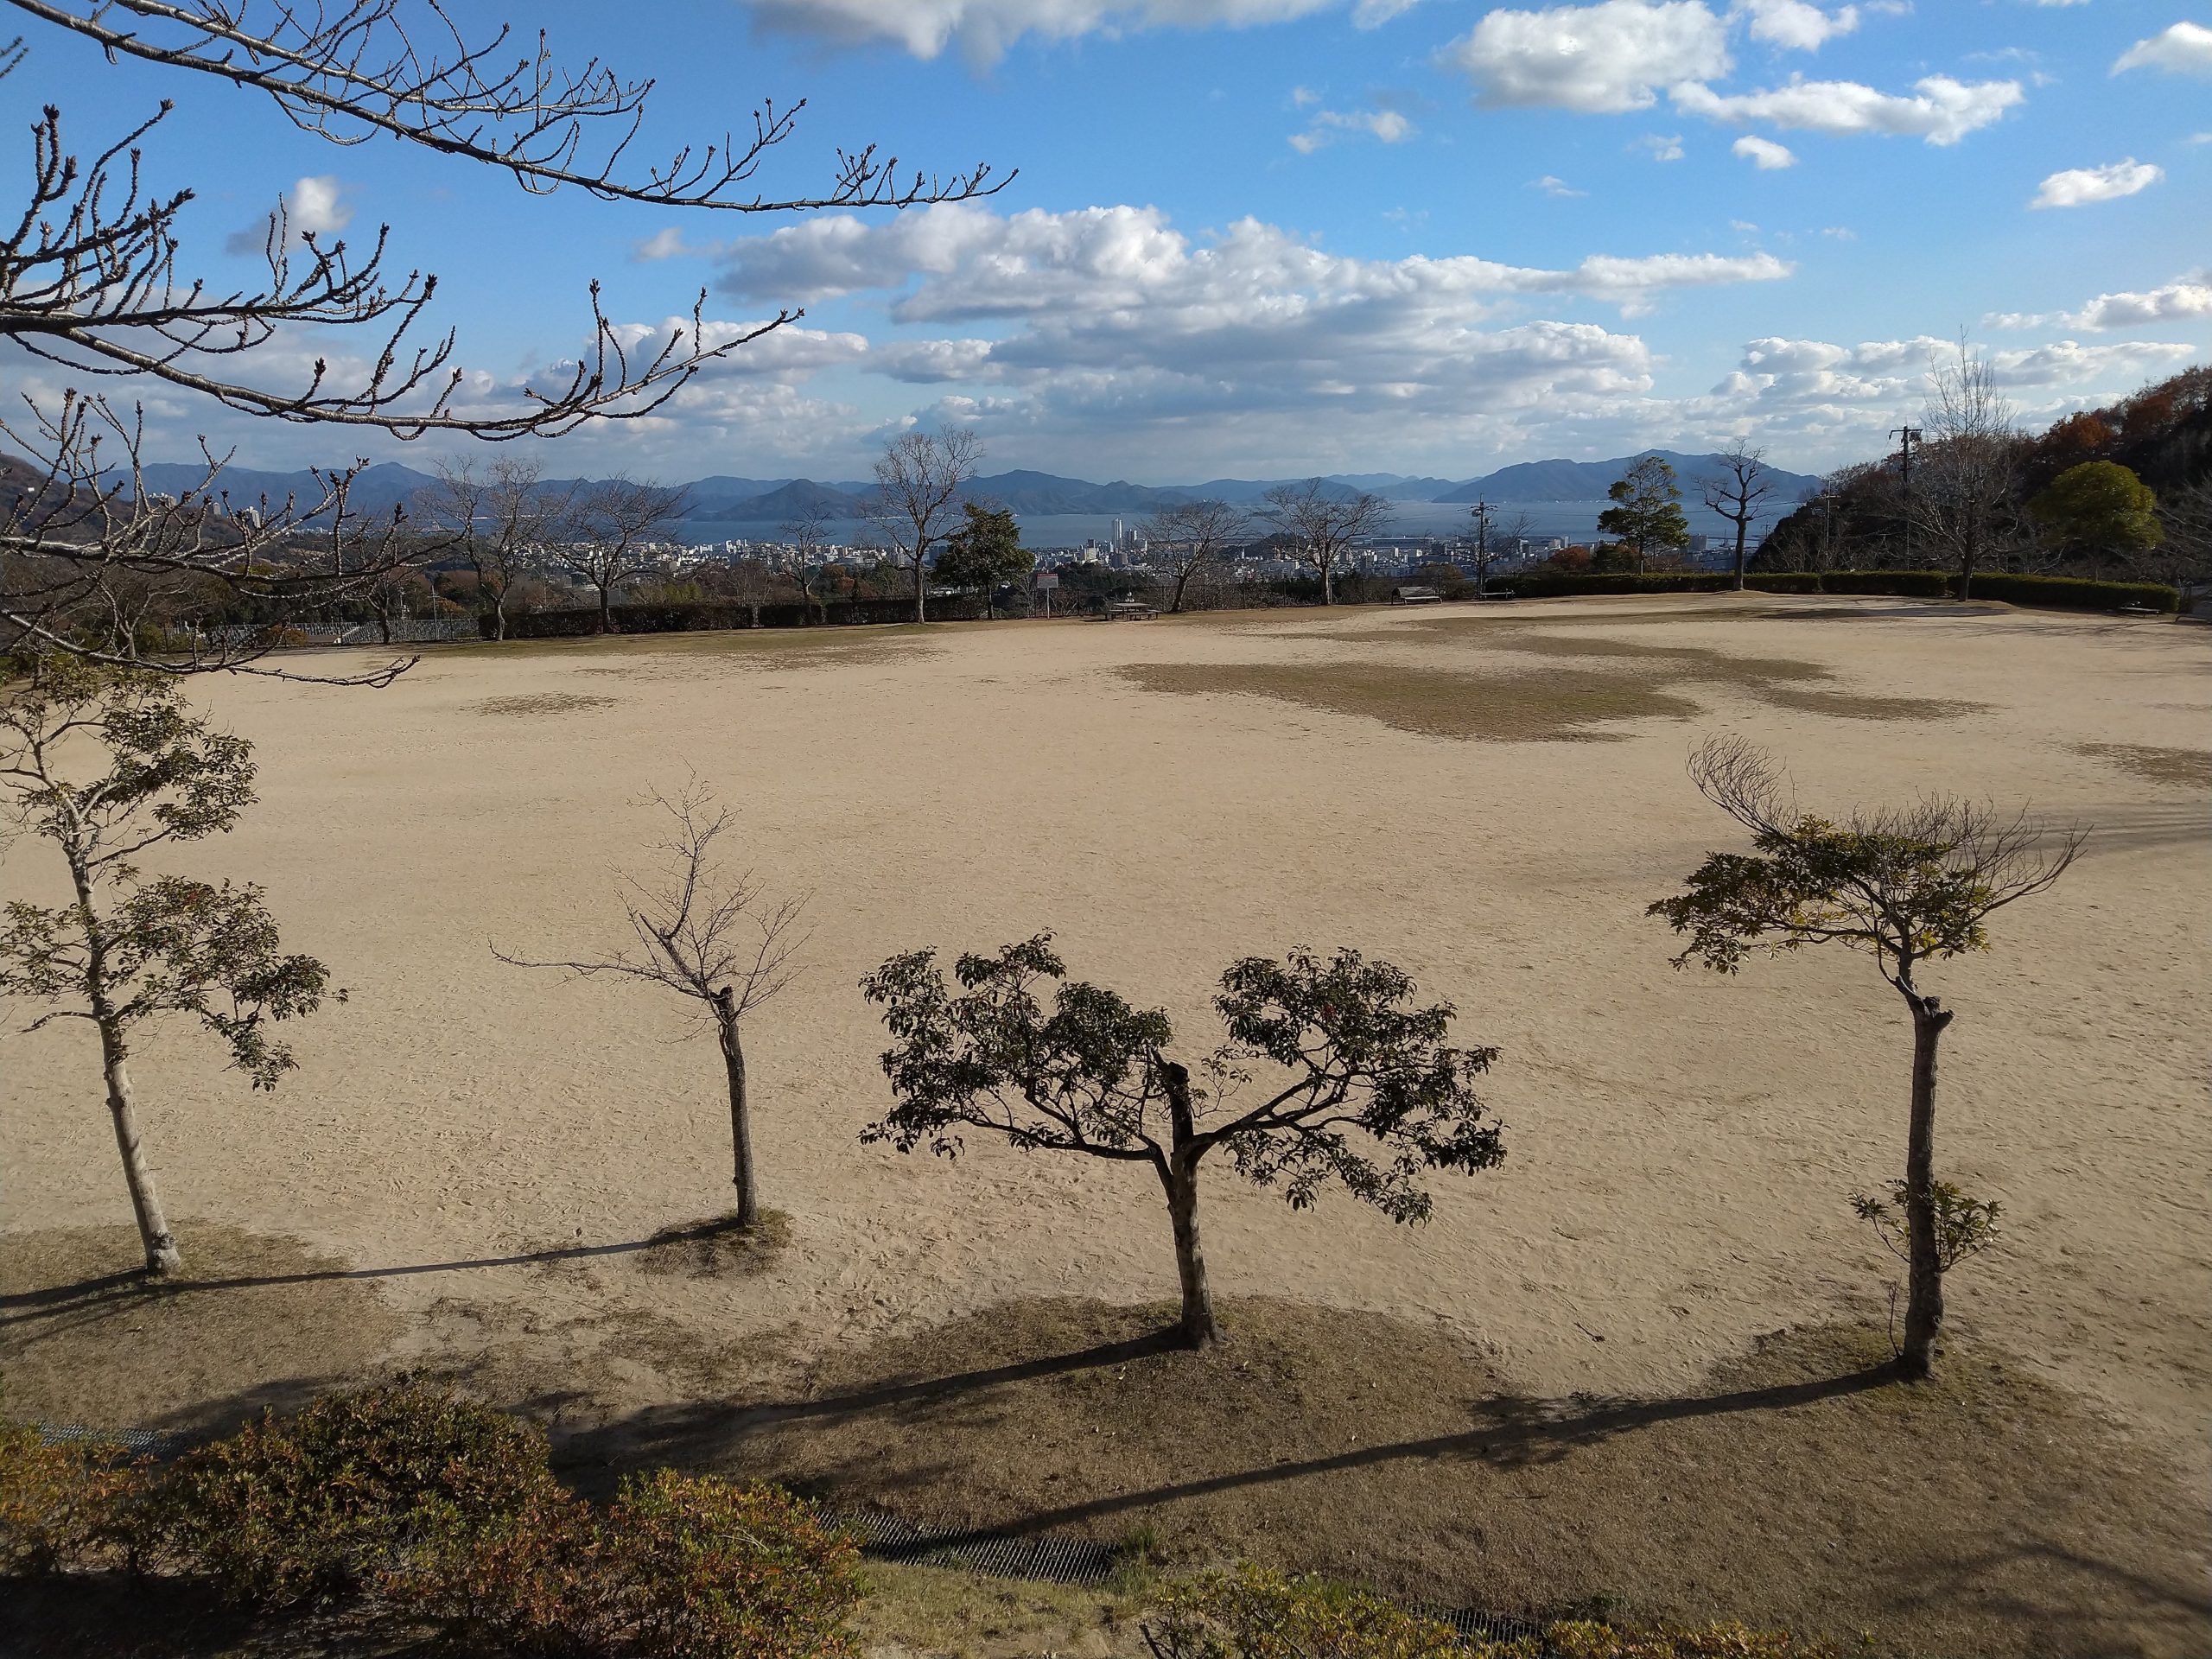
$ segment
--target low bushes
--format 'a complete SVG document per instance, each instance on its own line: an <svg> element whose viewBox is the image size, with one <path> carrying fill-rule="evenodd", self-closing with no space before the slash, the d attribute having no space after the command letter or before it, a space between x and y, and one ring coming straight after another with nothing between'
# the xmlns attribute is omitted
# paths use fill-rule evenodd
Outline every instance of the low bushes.
<svg viewBox="0 0 2212 1659"><path fill-rule="evenodd" d="M752 605L724 600L616 604L608 615L618 633L642 633L903 623L914 620L912 598L835 599L820 604L788 602ZM599 632L600 613L595 606L522 613L507 616L505 632L507 639L588 637ZM929 619L933 621L973 620L982 616L982 601L976 595L931 595L925 602ZM495 618L480 617L480 631L487 640L498 633Z"/></svg>
<svg viewBox="0 0 2212 1659"><path fill-rule="evenodd" d="M2164 613L2178 610L2179 591L2159 584L2097 581L2065 577L1977 573L1969 588L1973 598L2008 602L2019 606L2094 611L2112 611L2126 608L2146 608Z"/></svg>
<svg viewBox="0 0 2212 1659"><path fill-rule="evenodd" d="M0 1423L0 1576L40 1576L70 1568L111 1566L128 1553L144 1483L143 1466L111 1443L89 1441L49 1444L31 1429Z"/></svg>
<svg viewBox="0 0 2212 1659"><path fill-rule="evenodd" d="M2156 584L2090 581L2068 577L1985 574L1973 578L1971 597L2035 607L2100 612L2139 607L2172 613L2179 606L2178 590ZM1882 595L1942 599L1955 596L1959 586L1956 575L1938 570L1853 570L1816 573L1750 573L1746 588L1758 592ZM1534 572L1502 578L1494 585L1525 598L1725 591L1733 587L1732 576L1724 572L1576 575Z"/></svg>
<svg viewBox="0 0 2212 1659"><path fill-rule="evenodd" d="M549 1471L544 1438L535 1427L443 1390L404 1383L331 1395L287 1421L266 1416L232 1438L194 1451L164 1474L151 1501L150 1539L162 1559L208 1582L227 1600L245 1605L277 1606L359 1592L378 1581L393 1559L436 1536L475 1530L529 1513L561 1491Z"/></svg>
<svg viewBox="0 0 2212 1659"><path fill-rule="evenodd" d="M95 1445L48 1446L30 1429L0 1427L0 1573L17 1576L130 1567L204 1585L234 1606L281 1612L313 1602L345 1609L370 1625L435 1626L473 1653L527 1659L851 1659L847 1622L861 1597L857 1552L852 1541L785 1492L664 1470L631 1480L604 1510L570 1493L550 1473L543 1436L533 1427L439 1389L406 1383L329 1395L288 1421L270 1416L160 1471Z"/></svg>

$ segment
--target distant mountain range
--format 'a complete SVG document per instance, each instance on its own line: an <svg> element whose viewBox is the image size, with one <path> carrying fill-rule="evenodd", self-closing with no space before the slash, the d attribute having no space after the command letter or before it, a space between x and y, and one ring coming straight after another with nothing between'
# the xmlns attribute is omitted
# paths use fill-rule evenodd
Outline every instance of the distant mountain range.
<svg viewBox="0 0 2212 1659"><path fill-rule="evenodd" d="M1324 482L1345 498L1364 490L1397 501L1470 504L1484 499L1501 504L1597 500L1634 461L1655 454L1675 466L1688 499L1694 504L1697 480L1718 467L1719 457L1650 449L1634 455L1593 462L1554 460L1518 464L1465 481L1385 474L1332 475ZM1277 483L1305 481L1217 479L1191 486L1147 486L1121 480L1102 484L1023 469L976 479L963 492L966 498L1007 508L1020 517L1120 515L1135 519L1182 501L1215 498L1238 505L1254 505ZM779 525L812 507L833 521L861 518L869 482L715 475L686 484L684 519L695 524ZM418 493L436 485L435 477L395 462L370 467L353 481L350 500L362 512L378 516L399 505L413 507ZM230 468L220 480L233 505L318 499L321 494L311 474ZM204 467L153 463L143 469L149 487L174 494L194 488L204 480ZM1818 486L1815 477L1776 470L1772 503L1781 505ZM574 480L548 480L547 489L562 489Z"/></svg>

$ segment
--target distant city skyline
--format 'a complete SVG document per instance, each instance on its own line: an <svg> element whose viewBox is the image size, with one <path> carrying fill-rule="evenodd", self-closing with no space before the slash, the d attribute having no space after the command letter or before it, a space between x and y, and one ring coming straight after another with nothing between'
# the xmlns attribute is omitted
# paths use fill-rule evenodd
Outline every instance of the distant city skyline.
<svg viewBox="0 0 2212 1659"><path fill-rule="evenodd" d="M531 9L559 57L658 78L642 154L745 130L760 99L810 103L761 176L773 194L822 188L838 146L879 141L914 166L1020 169L1002 194L955 207L759 219L525 194L510 179L386 142L340 149L303 136L264 100L102 58L83 41L29 29L25 65L0 82L0 114L28 123L41 102L62 105L73 148L92 154L173 97L179 107L148 143L149 188L194 189L179 270L220 289L245 281L280 197L294 227L360 243L390 223L391 264L441 274L435 322L456 327L472 396L507 396L582 346L591 278L627 340L645 342L705 289L709 327L736 333L790 306L808 315L751 344L648 421L602 426L546 448L552 473L861 476L882 438L915 423L974 425L999 467L1148 480L1401 471L1466 479L1516 461L1713 448L1746 434L1803 472L1881 453L1890 429L1917 414L1926 363L1964 335L1989 352L2009 396L2037 423L2212 356L2212 280L2201 226L2212 213L2212 29L2163 0L1905 7L1777 0L1618 0L1528 9L1411 0L691 0L625 10L554 0ZM426 467L448 448L255 421L165 392L147 397L152 454L189 455L200 433L252 466L345 465L359 453ZM316 354L359 357L365 342L326 333L284 336L275 351L302 379ZM9 389L52 395L70 376L17 354L5 360Z"/></svg>

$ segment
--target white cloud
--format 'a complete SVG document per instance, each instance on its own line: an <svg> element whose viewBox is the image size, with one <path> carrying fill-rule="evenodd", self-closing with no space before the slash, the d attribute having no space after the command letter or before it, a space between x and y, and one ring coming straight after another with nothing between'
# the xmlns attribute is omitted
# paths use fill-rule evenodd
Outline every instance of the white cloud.
<svg viewBox="0 0 2212 1659"><path fill-rule="evenodd" d="M696 251L685 243L681 227L669 226L634 245L632 257L642 263L658 262Z"/></svg>
<svg viewBox="0 0 2212 1659"><path fill-rule="evenodd" d="M281 198L287 247L297 247L308 234L316 236L327 251L333 238L351 222L353 209L346 198L349 187L334 175L302 176ZM274 215L234 232L226 239L226 251L234 255L251 256L261 254L268 245L276 220Z"/></svg>
<svg viewBox="0 0 2212 1659"><path fill-rule="evenodd" d="M1732 146L1732 153L1751 161L1759 170L1777 170L1795 166L1798 159L1786 146L1768 139L1754 136L1745 136L1736 140Z"/></svg>
<svg viewBox="0 0 2212 1659"><path fill-rule="evenodd" d="M1338 137L1346 133L1370 135L1386 144L1402 143L1414 135L1411 121L1397 111L1387 110L1347 112L1320 109L1315 112L1306 130L1289 137L1288 143L1301 154L1310 155L1334 142Z"/></svg>
<svg viewBox="0 0 2212 1659"><path fill-rule="evenodd" d="M1674 162L1684 159L1686 153L1681 135L1646 134L1637 141L1639 146L1648 151L1655 161L1662 162Z"/></svg>
<svg viewBox="0 0 2212 1659"><path fill-rule="evenodd" d="M2138 162L2132 156L2121 162L2101 167L2063 170L2044 178L2030 206L2035 208L2071 207L2132 196L2164 180L2164 170L2155 165Z"/></svg>
<svg viewBox="0 0 2212 1659"><path fill-rule="evenodd" d="M1529 188L1540 190L1548 196L1560 199L1586 198L1589 193L1586 190L1573 188L1562 179L1554 175L1545 175L1529 181Z"/></svg>
<svg viewBox="0 0 2212 1659"><path fill-rule="evenodd" d="M760 26L842 43L888 40L919 58L933 59L956 42L973 61L993 62L1024 35L1057 41L1154 28L1246 27L1284 22L1342 6L1344 0L751 0L751 10ZM1418 0L1357 0L1351 7L1353 22L1363 29L1377 27L1411 8Z"/></svg>
<svg viewBox="0 0 2212 1659"><path fill-rule="evenodd" d="M1684 111L1725 122L1761 121L1783 128L1842 135L1871 133L1921 137L1931 144L1948 145L1997 120L2024 100L2019 83L2009 80L1967 83L1936 74L1916 81L1912 96L1886 94L1856 82L1792 80L1783 86L1742 94L1720 94L1700 84L1674 87L1672 99Z"/></svg>
<svg viewBox="0 0 2212 1659"><path fill-rule="evenodd" d="M2051 314L1997 314L1985 320L1988 327L2010 331L2056 327L2094 333L2177 322L2212 320L2212 270L2208 269L2148 291L2102 293L2076 311Z"/></svg>
<svg viewBox="0 0 2212 1659"><path fill-rule="evenodd" d="M2158 34L2138 41L2117 60L2111 72L2114 74L2138 68L2155 68L2171 73L2212 78L2212 28L2187 21L2177 22Z"/></svg>
<svg viewBox="0 0 2212 1659"><path fill-rule="evenodd" d="M1595 5L1554 7L1536 12L1500 9L1486 14L1470 34L1442 49L1441 60L1470 77L1479 104L1494 106L1551 106L1590 112L1618 112L1650 107L1659 90L1678 83L1716 79L1732 69L1724 22L1699 0L1599 0Z"/></svg>
<svg viewBox="0 0 2212 1659"><path fill-rule="evenodd" d="M1831 12L1805 0L1739 0L1735 10L1749 16L1751 36L1789 49L1815 50L1828 40L1853 31L1859 24L1859 10L1855 5L1845 5Z"/></svg>

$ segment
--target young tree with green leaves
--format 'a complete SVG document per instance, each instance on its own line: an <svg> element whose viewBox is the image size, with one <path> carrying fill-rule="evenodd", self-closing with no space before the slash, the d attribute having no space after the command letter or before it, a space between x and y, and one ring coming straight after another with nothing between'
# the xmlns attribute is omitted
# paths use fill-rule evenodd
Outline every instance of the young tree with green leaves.
<svg viewBox="0 0 2212 1659"><path fill-rule="evenodd" d="M327 991L328 969L312 957L283 954L261 888L146 873L135 861L155 848L226 834L256 798L251 744L213 728L183 702L174 678L140 671L111 670L58 655L11 668L0 684L0 804L12 827L54 843L66 861L74 897L63 906L9 902L0 925L0 995L47 1007L29 1031L66 1019L85 1020L98 1031L108 1103L149 1274L170 1274L182 1266L144 1148L128 1056L137 1028L170 1014L188 1016L228 1046L232 1064L258 1089L270 1090L296 1063L288 1046L270 1040L269 1026L316 1011Z"/></svg>
<svg viewBox="0 0 2212 1659"><path fill-rule="evenodd" d="M1652 554L1675 551L1688 546L1689 532L1673 466L1657 454L1639 459L1608 490L1609 498L1618 505L1600 513L1597 525L1602 533L1613 537L1630 558L1635 572L1641 575Z"/></svg>
<svg viewBox="0 0 2212 1659"><path fill-rule="evenodd" d="M2116 462L2094 460L2069 467L2027 502L2028 514L2072 552L2084 554L2099 563L2110 553L2130 556L2157 548L2165 539L2156 494L2131 468Z"/></svg>
<svg viewBox="0 0 2212 1659"><path fill-rule="evenodd" d="M1021 545L1019 524L1010 510L988 508L972 502L963 504L964 524L948 537L936 563L933 574L939 583L958 588L980 590L985 599L987 620L995 616L993 596L998 586L1023 582L1034 569L1034 555Z"/></svg>
<svg viewBox="0 0 2212 1659"><path fill-rule="evenodd" d="M1395 967L1344 949L1325 961L1300 947L1281 961L1246 957L1225 969L1214 1002L1229 1041L1202 1064L1212 1087L1194 1086L1190 1069L1166 1054L1174 1033L1163 1010L1138 1010L1113 990L1071 982L1047 933L986 955L959 957L951 990L929 950L894 957L861 983L868 1001L880 1006L894 1044L881 1057L895 1103L861 1138L957 1157L965 1128L995 1134L1023 1151L1053 1151L1151 1166L1165 1192L1181 1281L1180 1339L1193 1349L1219 1343L1199 1236L1198 1173L1206 1155L1224 1147L1238 1174L1304 1210L1332 1179L1401 1224L1426 1221L1433 1203L1421 1178L1435 1170L1484 1171L1503 1162L1503 1137L1473 1091L1497 1051L1447 1045L1452 1005L1415 1006L1414 982ZM1256 1082L1262 1098L1245 1105L1236 1096Z"/></svg>
<svg viewBox="0 0 2212 1659"><path fill-rule="evenodd" d="M1834 943L1867 952L1910 1011L1914 1038L1905 1177L1892 1196L1904 1213L1909 1281L1901 1365L1908 1377L1930 1376L1942 1325L1947 1228L1934 1166L1938 1048L1955 1014L1919 982L1925 965L1988 948L1987 923L1993 912L2056 884L2079 853L2086 831L2055 831L2024 813L2006 817L1980 804L1945 797L1926 797L1910 807L1861 810L1840 823L1801 810L1780 767L1768 753L1738 738L1714 738L1693 755L1690 774L1700 791L1752 835L1752 854L1713 853L1688 879L1687 891L1648 907L1690 942L1675 961L1734 974L1746 957Z"/></svg>

